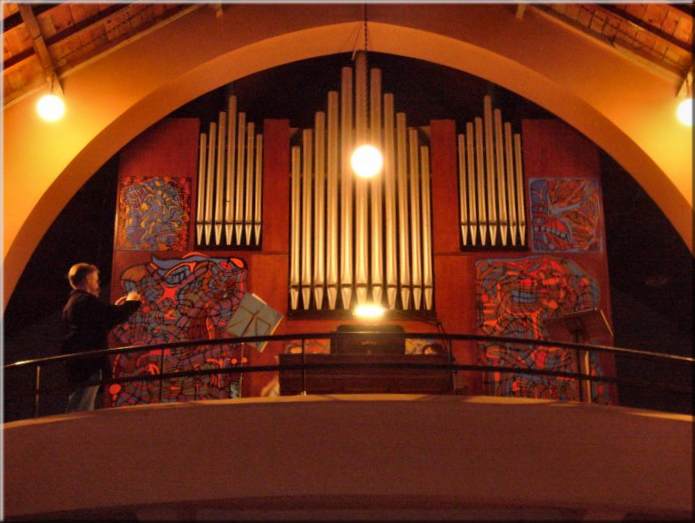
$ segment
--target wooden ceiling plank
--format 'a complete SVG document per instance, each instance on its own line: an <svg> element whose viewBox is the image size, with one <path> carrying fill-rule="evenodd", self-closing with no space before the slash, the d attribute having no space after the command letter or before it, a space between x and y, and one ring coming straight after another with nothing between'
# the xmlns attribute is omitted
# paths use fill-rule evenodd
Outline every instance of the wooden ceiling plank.
<svg viewBox="0 0 695 523"><path fill-rule="evenodd" d="M69 6L64 6L63 8L55 10L44 16L50 16L52 20L57 34L64 30L68 28L75 23L71 12L68 7Z"/></svg>
<svg viewBox="0 0 695 523"><path fill-rule="evenodd" d="M119 12L127 9L128 4L113 4L89 18L84 19L79 22L69 26L50 37L44 39L44 43L48 46L52 46L61 41L93 25L98 23ZM33 47L16 54L9 60L4 62L3 66L6 69L27 58L34 53Z"/></svg>
<svg viewBox="0 0 695 523"><path fill-rule="evenodd" d="M7 17L3 21L3 33L23 23L21 15L21 11L18 11L11 15ZM59 6L61 4L36 4L32 6L35 16ZM20 4L18 4L18 8L22 8Z"/></svg>
<svg viewBox="0 0 695 523"><path fill-rule="evenodd" d="M3 19L4 19L18 11L16 3L3 2L2 4L3 12Z"/></svg>
<svg viewBox="0 0 695 523"><path fill-rule="evenodd" d="M631 12L621 9L609 4L597 4L595 8L608 12L617 17L621 18L639 30L645 31L664 41L691 54L691 48L685 43L666 33L659 28L648 24L643 20L632 14ZM627 6L630 7L645 7L643 6Z"/></svg>
<svg viewBox="0 0 695 523"><path fill-rule="evenodd" d="M669 4L669 7L687 15L692 19L694 12L694 8L692 4Z"/></svg>
<svg viewBox="0 0 695 523"><path fill-rule="evenodd" d="M128 4L113 4L103 10L98 12L93 15L78 22L63 30L46 40L48 45L52 45L81 31L127 8Z"/></svg>

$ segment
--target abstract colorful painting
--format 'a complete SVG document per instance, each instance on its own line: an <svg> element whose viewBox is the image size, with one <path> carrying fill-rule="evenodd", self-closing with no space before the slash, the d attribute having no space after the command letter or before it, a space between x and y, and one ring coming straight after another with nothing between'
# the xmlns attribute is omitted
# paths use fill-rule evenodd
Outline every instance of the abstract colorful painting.
<svg viewBox="0 0 695 523"><path fill-rule="evenodd" d="M124 250L157 251L179 250L184 252L187 248L189 231L191 198L191 179L184 177L174 178L164 177L140 178L128 177L121 181L118 200L118 222L116 248Z"/></svg>
<svg viewBox="0 0 695 523"><path fill-rule="evenodd" d="M536 256L527 258L479 260L476 264L477 318L479 331L485 335L543 339L548 339L544 327L545 320L567 313L599 307L600 291L597 281L574 261L550 256ZM574 372L578 369L576 352L558 348L534 348L530 346L481 343L481 364L486 365ZM548 376L495 372L486 372L484 381L487 394L573 400L579 400L579 388L575 379ZM600 385L594 388L596 401L608 402L608 387ZM597 357L591 360L592 372L602 373Z"/></svg>
<svg viewBox="0 0 695 523"><path fill-rule="evenodd" d="M532 247L535 252L574 252L597 251L601 249L602 237L600 223L600 194L597 180L573 178L539 178L530 180L531 217L532 221Z"/></svg>
<svg viewBox="0 0 695 523"><path fill-rule="evenodd" d="M246 291L247 270L245 262L239 258L211 257L195 252L176 259L160 259L153 255L150 262L129 267L120 276L123 292L137 290L142 296L142 306L127 322L116 327L111 333L118 346L141 345L198 339L213 339L227 337L224 329ZM194 348L165 350L163 355L161 350L118 356L113 363L113 377L158 374L162 365L164 373L238 365L243 362L250 349L237 345L203 345ZM163 401L179 401L183 399L233 397L239 395L239 375L229 373L164 381L161 395ZM133 382L110 386L108 392L113 405L118 405L159 401L160 395L159 381Z"/></svg>

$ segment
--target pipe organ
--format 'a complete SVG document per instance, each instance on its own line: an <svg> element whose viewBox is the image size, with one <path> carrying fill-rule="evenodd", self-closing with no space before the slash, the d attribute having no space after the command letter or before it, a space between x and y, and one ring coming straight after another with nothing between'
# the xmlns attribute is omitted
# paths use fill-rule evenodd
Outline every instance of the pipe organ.
<svg viewBox="0 0 695 523"><path fill-rule="evenodd" d="M261 221L263 137L261 133L257 133L253 122L246 122L246 113L237 111L237 101L235 96L229 96L227 111L221 111L216 122L210 122L208 130L200 134L199 152L196 219L196 243L198 247L215 248L243 247L260 248L262 225Z"/></svg>
<svg viewBox="0 0 695 523"><path fill-rule="evenodd" d="M427 312L433 310L433 287L429 151L416 128L407 126L405 112L394 113L394 99L392 93L382 93L381 70L374 68L368 70L365 52L356 54L355 68L342 67L340 91L329 91L327 98L327 110L316 112L314 128L302 131L298 141L291 149L290 310L344 310L363 302L381 303L391 309ZM382 151L384 162L383 172L370 180L354 176L349 162L354 147L370 142Z"/></svg>
<svg viewBox="0 0 695 523"><path fill-rule="evenodd" d="M457 136L458 151L459 201L461 237L463 248L498 248L503 247L522 248L526 247L526 218L520 133L512 133L511 123L502 121L501 111L492 107L491 96L484 96L483 118L476 117L473 122L467 122L465 132Z"/></svg>

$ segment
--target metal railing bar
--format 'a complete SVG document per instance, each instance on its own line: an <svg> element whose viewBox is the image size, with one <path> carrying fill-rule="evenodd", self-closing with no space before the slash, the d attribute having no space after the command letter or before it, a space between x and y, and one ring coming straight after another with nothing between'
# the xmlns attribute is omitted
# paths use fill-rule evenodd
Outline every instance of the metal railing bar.
<svg viewBox="0 0 695 523"><path fill-rule="evenodd" d="M596 382L607 382L611 384L622 386L632 386L644 388L650 387L680 395L692 395L692 389L676 387L670 384L640 380L616 378L601 378L592 376L589 381ZM41 390L41 396L65 396L75 389L64 387L47 387ZM152 381L150 375L143 375L105 381L104 384L143 381ZM504 373L531 374L541 374L536 372L522 372L524 369L504 368L491 367L496 371ZM32 393L16 394L16 398L28 398L32 396ZM226 374L230 372L215 371L216 374ZM472 370L481 371L477 369L460 369L464 371ZM8 400L6 404L12 404L14 400ZM173 380L177 377L184 378L187 376L174 376ZM99 381L91 384L96 385L100 384ZM532 371L532 369L526 369L528 371ZM162 379L167 379L166 376Z"/></svg>
<svg viewBox="0 0 695 523"><path fill-rule="evenodd" d="M5 370L30 365L59 362L75 359L87 358L102 355L113 355L134 352L143 352L166 348L175 349L215 345L231 345L265 341L272 342L277 341L317 339L333 338L334 332L323 333L285 334L280 335L224 338L201 340L193 340L145 345L136 345L105 349L69 354L64 354L14 362L4 366ZM477 334L429 333L405 333L401 336L406 339L437 339L488 342L583 350L602 352L647 359L657 359L695 364L695 358L684 356L631 349L618 347L526 338L491 336ZM340 333L340 336L356 336L365 335L383 337L394 337L392 332L355 331L347 333ZM513 350L530 350L525 347L520 347Z"/></svg>
<svg viewBox="0 0 695 523"><path fill-rule="evenodd" d="M539 369L477 365L416 363L310 363L306 364L241 366L183 371L161 374L147 374L105 379L101 381L85 382L84 386L97 385L106 385L118 383L143 382L192 377L215 374L242 374L246 372L276 372L282 370L317 370L334 368L349 369L378 368L401 368L461 371L493 372L540 375L621 385L650 386L678 393L688 394L692 393L692 389L679 388L672 385L654 381L618 378L603 376L586 375L579 373ZM42 395L47 391L42 390Z"/></svg>

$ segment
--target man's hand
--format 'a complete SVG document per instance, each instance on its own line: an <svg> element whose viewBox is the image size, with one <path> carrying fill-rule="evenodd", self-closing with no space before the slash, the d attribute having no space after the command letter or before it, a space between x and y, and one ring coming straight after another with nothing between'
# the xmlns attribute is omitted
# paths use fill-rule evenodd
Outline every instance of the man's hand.
<svg viewBox="0 0 695 523"><path fill-rule="evenodd" d="M129 291L125 299L127 301L141 301L141 295L136 291Z"/></svg>
<svg viewBox="0 0 695 523"><path fill-rule="evenodd" d="M139 293L136 291L130 291L127 295L119 297L114 303L116 305L121 305L126 301L141 301L141 297Z"/></svg>

